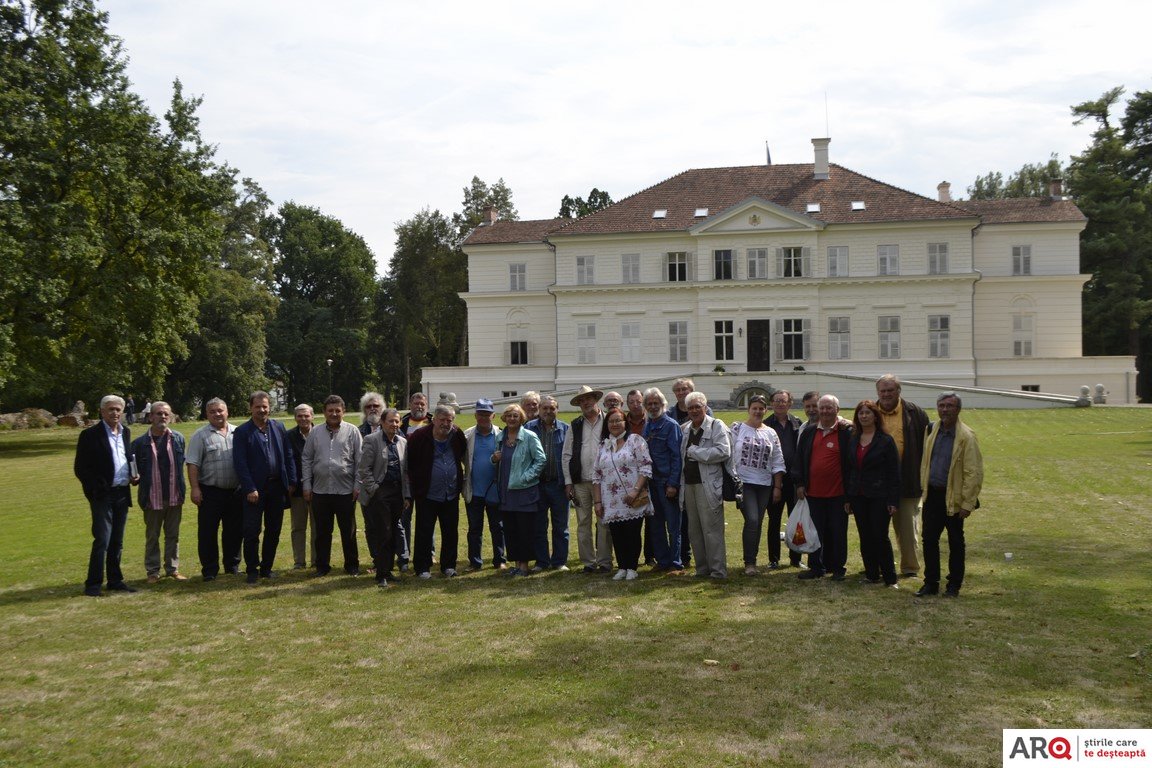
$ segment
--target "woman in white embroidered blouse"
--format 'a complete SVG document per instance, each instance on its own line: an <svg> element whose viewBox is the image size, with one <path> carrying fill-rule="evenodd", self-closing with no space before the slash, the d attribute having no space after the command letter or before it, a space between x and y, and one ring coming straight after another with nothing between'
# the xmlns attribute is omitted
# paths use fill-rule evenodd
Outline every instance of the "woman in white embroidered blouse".
<svg viewBox="0 0 1152 768"><path fill-rule="evenodd" d="M758 574L756 564L765 512L780 501L784 476L786 469L779 437L775 430L763 423L764 416L767 411L767 399L761 395L754 395L749 399L748 420L741 422L735 422L731 431L734 463L737 475L743 484L743 497L740 507L744 520L742 539L745 576ZM770 523L769 535L778 535L779 519L777 515L774 530ZM769 568L778 568L778 560L771 560Z"/></svg>
<svg viewBox="0 0 1152 768"><path fill-rule="evenodd" d="M637 570L641 549L641 534L644 517L653 514L653 508L647 493L647 485L652 475L650 454L643 438L635 434L629 434L625 412L619 408L611 408L605 416L609 435L601 444L592 475L595 514L610 527L613 547L620 570L614 575L613 580L635 580L638 576Z"/></svg>

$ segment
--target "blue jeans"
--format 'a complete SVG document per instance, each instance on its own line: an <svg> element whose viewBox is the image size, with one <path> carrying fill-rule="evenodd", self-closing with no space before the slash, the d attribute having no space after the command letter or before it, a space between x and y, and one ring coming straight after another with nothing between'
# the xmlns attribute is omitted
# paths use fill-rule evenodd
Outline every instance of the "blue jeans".
<svg viewBox="0 0 1152 768"><path fill-rule="evenodd" d="M680 498L668 499L666 495L667 482L653 479L648 485L650 497L655 511L652 528L653 538L653 553L659 567L666 569L679 569L683 567L683 561L681 557L682 548L681 544L685 521L681 517Z"/></svg>
<svg viewBox="0 0 1152 768"><path fill-rule="evenodd" d="M91 549L87 579L85 583L86 590L92 591L100 589L104 581L105 569L109 586L123 583L121 560L124 534L130 501L131 490L127 487L117 487L109 490L107 494L95 500L90 500L93 543Z"/></svg>
<svg viewBox="0 0 1152 768"><path fill-rule="evenodd" d="M540 482L540 500L535 535L536 565L543 567L557 568L567 563L569 551L569 502L562 482ZM549 555L549 522L551 526L551 555Z"/></svg>
<svg viewBox="0 0 1152 768"><path fill-rule="evenodd" d="M478 568L483 565L482 544L485 513L487 517L493 552L493 565L498 566L506 562L503 519L498 504L486 501L485 497L475 496L465 505L468 525L467 536L468 559L471 566Z"/></svg>

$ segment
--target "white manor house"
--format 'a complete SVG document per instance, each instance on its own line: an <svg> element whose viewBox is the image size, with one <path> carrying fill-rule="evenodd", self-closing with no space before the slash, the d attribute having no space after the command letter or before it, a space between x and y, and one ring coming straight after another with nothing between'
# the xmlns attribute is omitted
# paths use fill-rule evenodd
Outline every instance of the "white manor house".
<svg viewBox="0 0 1152 768"><path fill-rule="evenodd" d="M423 370L423 390L432 397L449 390L464 404L481 397L513 397L528 390L548 392L723 372L726 386L797 370L874 377L890 371L907 380L955 386L1075 395L1082 385L1103 384L1111 402L1135 402L1135 365L1132 357L1083 357L1081 291L1090 275L1080 273L1079 238L1087 219L1055 182L1049 197L987 201L952 201L947 182L938 186L938 200L914 194L828 162L829 139L814 139L814 163L688 170L579 220L499 221L494 213L464 241L469 273L467 304L469 365Z"/></svg>

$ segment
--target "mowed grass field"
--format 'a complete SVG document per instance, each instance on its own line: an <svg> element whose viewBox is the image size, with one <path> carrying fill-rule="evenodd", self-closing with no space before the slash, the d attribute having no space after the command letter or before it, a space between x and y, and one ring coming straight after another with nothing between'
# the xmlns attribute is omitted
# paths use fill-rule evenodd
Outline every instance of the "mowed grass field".
<svg viewBox="0 0 1152 768"><path fill-rule="evenodd" d="M283 577L254 587L227 575L208 585L198 580L195 510L186 504L181 552L188 583L144 584L142 517L134 506L125 540L124 571L139 593L92 599L80 596L91 539L89 511L71 469L76 430L0 433L0 766L711 766L998 766L1002 728L1152 727L1152 408L1095 408L1039 411L967 411L961 416L978 432L987 468L981 509L968 521L968 577L960 600L913 598L919 580L905 580L898 591L862 586L852 577L861 565L852 525L848 582L801 583L789 569L748 577L739 575L741 516L727 509L730 579L723 583L642 572L636 583L555 571L512 581L488 569L454 579L415 580L383 592L369 578L293 576L287 524L276 560ZM574 521L570 564L576 565Z"/></svg>

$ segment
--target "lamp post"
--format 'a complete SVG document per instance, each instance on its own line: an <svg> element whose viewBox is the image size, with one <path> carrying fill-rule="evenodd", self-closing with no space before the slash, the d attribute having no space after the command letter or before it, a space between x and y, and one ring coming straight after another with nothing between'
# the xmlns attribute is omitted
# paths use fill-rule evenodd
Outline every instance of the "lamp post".
<svg viewBox="0 0 1152 768"><path fill-rule="evenodd" d="M328 394L332 394L332 384L333 386L332 372L333 358L327 358L326 362L328 370Z"/></svg>

